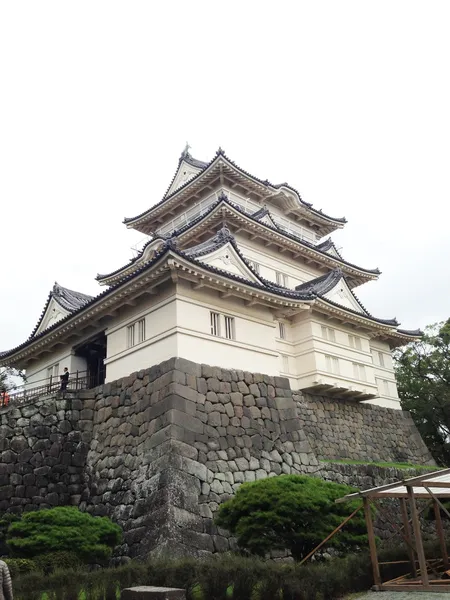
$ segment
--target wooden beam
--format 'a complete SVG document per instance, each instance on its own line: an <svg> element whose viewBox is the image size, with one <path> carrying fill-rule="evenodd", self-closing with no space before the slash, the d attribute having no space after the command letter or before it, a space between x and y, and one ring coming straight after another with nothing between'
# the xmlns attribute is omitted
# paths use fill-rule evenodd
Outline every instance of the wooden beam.
<svg viewBox="0 0 450 600"><path fill-rule="evenodd" d="M363 500L365 517L369 544L369 548L373 572L374 582L377 586L381 585L381 579L379 566L378 561L375 536L372 519L371 508L370 500L364 496Z"/></svg>
<svg viewBox="0 0 450 600"><path fill-rule="evenodd" d="M405 534L405 538L407 542L407 549L410 562L411 566L411 571L414 578L417 576L415 561L415 557L412 545L411 533L408 516L406 500L403 498L399 499L402 517Z"/></svg>
<svg viewBox="0 0 450 600"><path fill-rule="evenodd" d="M414 535L421 574L421 577L424 588L428 588L429 584L426 560L425 557L419 517L417 511L416 500L414 496L414 490L411 486L407 486L407 490L410 507Z"/></svg>
<svg viewBox="0 0 450 600"><path fill-rule="evenodd" d="M446 544L442 521L441 516L441 510L438 502L435 499L433 502L435 518L436 522L436 530L438 537L440 545L442 557L445 569L449 569L449 561Z"/></svg>

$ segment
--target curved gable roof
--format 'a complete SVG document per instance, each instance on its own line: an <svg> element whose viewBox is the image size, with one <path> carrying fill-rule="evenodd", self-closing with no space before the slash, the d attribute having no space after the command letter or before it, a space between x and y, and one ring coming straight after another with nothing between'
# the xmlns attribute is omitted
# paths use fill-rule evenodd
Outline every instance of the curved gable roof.
<svg viewBox="0 0 450 600"><path fill-rule="evenodd" d="M299 205L305 208L321 219L340 225L344 225L347 221L345 217L337 218L329 216L320 209L313 208L312 204L304 201L301 197L300 193L293 187L286 183L278 184L274 184L267 180L262 180L246 171L240 167L227 156L223 150L219 148L212 160L207 163L193 159L188 153L187 155L192 162L191 165L198 165L197 168L201 168L198 174L193 177L181 186L170 193L169 192L177 175L181 161L186 159L182 155L179 160L179 164L176 172L166 192L161 200L148 209L134 217L124 219L124 224L129 225L139 220L148 215L178 194L192 184L200 179L204 173L210 169L217 162L222 158L232 168L241 174L270 191L281 191L285 189L291 192L296 198Z"/></svg>
<svg viewBox="0 0 450 600"><path fill-rule="evenodd" d="M48 296L45 304L38 321L31 334L29 339L35 336L44 319L52 299L65 311L70 314L82 307L93 299L93 297L64 287L56 282L53 287Z"/></svg>

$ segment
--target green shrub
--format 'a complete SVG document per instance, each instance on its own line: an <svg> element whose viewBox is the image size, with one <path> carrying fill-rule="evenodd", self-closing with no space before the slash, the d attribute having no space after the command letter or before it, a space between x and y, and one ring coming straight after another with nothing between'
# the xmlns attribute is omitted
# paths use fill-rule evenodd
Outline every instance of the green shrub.
<svg viewBox="0 0 450 600"><path fill-rule="evenodd" d="M37 569L42 570L46 575L57 570L61 570L80 569L83 563L74 552L60 551L36 556L34 559Z"/></svg>
<svg viewBox="0 0 450 600"><path fill-rule="evenodd" d="M0 556L4 556L8 554L9 550L6 544L6 537L7 531L11 523L20 520L20 515L12 513L5 513L0 516Z"/></svg>
<svg viewBox="0 0 450 600"><path fill-rule="evenodd" d="M299 560L307 555L312 549L329 535L361 502L336 504L335 500L355 490L347 486L325 481L314 477L295 475L282 475L244 484L239 488L234 497L221 505L216 518L216 523L236 535L239 546L255 554L263 556L273 550L289 549L295 560ZM361 511L354 516L339 533L330 540L328 545L343 550L366 545L367 541L365 522Z"/></svg>
<svg viewBox="0 0 450 600"><path fill-rule="evenodd" d="M15 577L20 574L23 574L38 570L37 565L35 561L31 559L13 558L5 558L4 560L8 566L11 576Z"/></svg>
<svg viewBox="0 0 450 600"><path fill-rule="evenodd" d="M68 552L75 554L83 563L96 563L103 564L111 557L113 548L121 541L121 528L106 517L94 517L87 513L81 512L75 507L57 507L52 509L25 513L20 520L11 524L7 532L7 544L13 557L31 558L45 554Z"/></svg>

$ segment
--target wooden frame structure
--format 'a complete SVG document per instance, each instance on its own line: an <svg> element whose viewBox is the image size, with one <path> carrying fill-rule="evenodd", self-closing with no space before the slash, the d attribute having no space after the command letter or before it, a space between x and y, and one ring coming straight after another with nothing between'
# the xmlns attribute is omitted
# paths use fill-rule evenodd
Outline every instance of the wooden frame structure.
<svg viewBox="0 0 450 600"><path fill-rule="evenodd" d="M407 591L450 592L450 565L441 516L441 511L450 519L450 513L442 503L441 499L450 498L450 468L348 495L335 502L343 502L362 498L369 541L369 548L373 572L375 591ZM383 583L381 578L372 518L371 504L376 506L377 510L402 537L407 547L411 573ZM434 509L437 537L440 543L441 559L427 560L425 556L420 521L420 513L417 507L416 499L427 499ZM391 521L391 515L377 502L383 499L398 499L400 504L400 512L402 519L402 527Z"/></svg>

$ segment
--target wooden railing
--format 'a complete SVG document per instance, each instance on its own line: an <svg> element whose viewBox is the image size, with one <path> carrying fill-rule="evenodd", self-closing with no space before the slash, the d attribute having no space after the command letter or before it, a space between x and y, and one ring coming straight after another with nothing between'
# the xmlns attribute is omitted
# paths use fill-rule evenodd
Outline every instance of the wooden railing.
<svg viewBox="0 0 450 600"><path fill-rule="evenodd" d="M87 371L77 371L69 374L69 379L66 387L62 382L59 376L46 378L29 384L25 384L11 391L6 391L0 392L0 408L6 406L27 404L44 396L68 392L72 393L77 391L91 389L103 382L103 372L100 372L92 374Z"/></svg>

